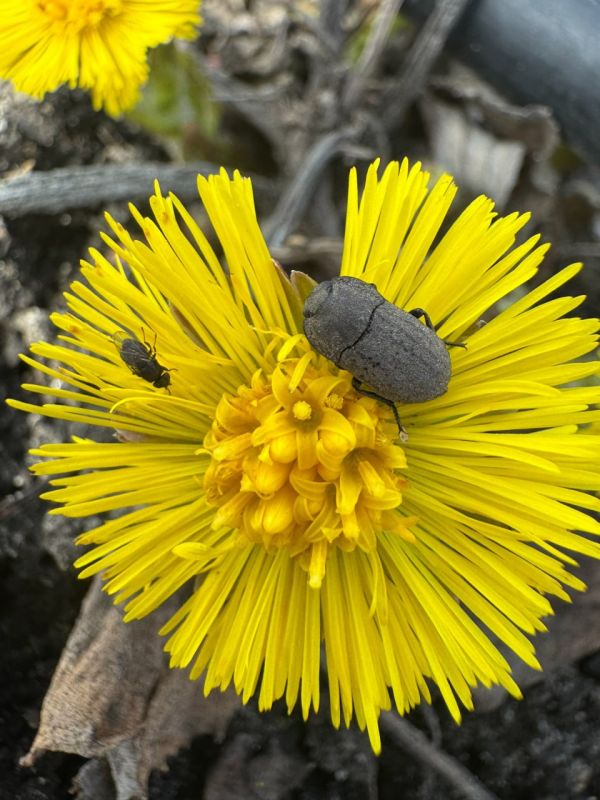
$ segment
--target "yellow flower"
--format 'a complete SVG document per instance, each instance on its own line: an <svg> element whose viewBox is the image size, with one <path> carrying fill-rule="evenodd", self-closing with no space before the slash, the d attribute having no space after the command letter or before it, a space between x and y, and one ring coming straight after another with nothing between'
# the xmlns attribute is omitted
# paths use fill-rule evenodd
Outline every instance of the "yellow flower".
<svg viewBox="0 0 600 800"><path fill-rule="evenodd" d="M290 280L272 260L257 223L250 182L237 174L199 178L199 193L223 251L224 267L201 230L178 200L156 193L151 200L154 221L131 209L146 241L133 239L123 226L107 216L113 234L102 238L117 258L115 267L96 249L66 298L70 312L52 314L62 344L35 343L25 362L47 374L53 385L24 387L57 400L43 405L10 401L17 409L115 429L118 441L106 444L78 438L69 444L48 444L32 452L46 459L33 467L35 474L56 476L44 497L60 505L51 512L73 517L122 511L78 539L91 547L77 562L83 578L102 571L106 590L125 605L127 621L148 614L186 583L191 594L164 628L172 665L205 675L205 692L233 684L245 701L257 692L261 710L284 696L290 709L300 702L304 716L319 706L321 644L325 654L333 724L356 720L379 752L378 714L393 704L401 714L430 696L429 681L437 685L454 719L472 707L472 686L500 684L519 697L509 666L489 636L504 642L532 667L539 668L529 636L546 629L541 618L553 612L547 596L569 600L566 590L585 588L566 568L575 565L573 553L600 557L600 544L579 533L597 535L600 442L587 425L599 419L600 390L584 380L598 373L598 361L579 359L596 348L598 321L569 316L583 298L547 297L578 272L580 265L571 265L529 292L522 290L495 315L495 305L534 277L547 249L536 236L514 245L529 215L495 216L490 199L478 197L440 237L439 231L457 189L448 175L428 189L428 174L406 162L390 164L379 178L377 162L369 170L360 202L355 171L351 171L342 273L375 283L387 300L403 308L424 307L445 339L467 343L467 349L451 348L452 376L447 393L431 401L399 406L408 441L401 441L389 407L352 389L351 376L314 351L302 332L302 307L313 282L297 273Z"/></svg>
<svg viewBox="0 0 600 800"><path fill-rule="evenodd" d="M11 80L16 89L39 99L66 82L72 88L79 87L91 91L94 109L104 108L110 115L117 115L135 104L148 73L146 51L174 37L191 39L196 35L195 27L200 23L199 8L201 0L5 0L0 5L0 77Z"/></svg>

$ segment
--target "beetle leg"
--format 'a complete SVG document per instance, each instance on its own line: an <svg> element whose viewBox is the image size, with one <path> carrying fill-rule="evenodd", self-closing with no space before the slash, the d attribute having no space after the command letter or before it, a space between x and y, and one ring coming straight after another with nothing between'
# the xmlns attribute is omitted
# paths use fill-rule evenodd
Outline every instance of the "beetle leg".
<svg viewBox="0 0 600 800"><path fill-rule="evenodd" d="M408 313L412 316L416 317L417 319L423 317L428 328L436 333L436 329L429 315L424 309L420 308L416 308L409 311ZM456 346L461 347L467 349L467 345L465 343L455 342L447 340L442 340L446 346Z"/></svg>
<svg viewBox="0 0 600 800"><path fill-rule="evenodd" d="M401 422L398 410L394 402L382 396L375 392L362 388L362 382L355 377L352 377L352 387L358 392L368 397L375 399L389 407L391 410L398 428L400 440L404 442L408 441L408 434Z"/></svg>
<svg viewBox="0 0 600 800"><path fill-rule="evenodd" d="M436 329L428 313L424 309L420 308L415 308L407 312L412 316L418 319L422 317L425 321L426 326L431 330L435 332Z"/></svg>
<svg viewBox="0 0 600 800"><path fill-rule="evenodd" d="M156 358L156 345L157 335L155 331L155 336L154 341L152 346L146 341L145 336L145 332L142 327L142 337L143 343L147 349L150 358Z"/></svg>

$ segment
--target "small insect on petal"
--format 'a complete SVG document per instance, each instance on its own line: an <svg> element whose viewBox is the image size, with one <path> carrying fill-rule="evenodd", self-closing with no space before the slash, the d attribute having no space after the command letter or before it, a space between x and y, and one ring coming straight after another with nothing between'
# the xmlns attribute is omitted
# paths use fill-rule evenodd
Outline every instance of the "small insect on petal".
<svg viewBox="0 0 600 800"><path fill-rule="evenodd" d="M134 337L119 330L110 337L115 344L121 358L133 374L147 381L157 388L168 388L170 384L170 370L159 363L157 359L155 346L156 338L152 346L145 341L141 342Z"/></svg>

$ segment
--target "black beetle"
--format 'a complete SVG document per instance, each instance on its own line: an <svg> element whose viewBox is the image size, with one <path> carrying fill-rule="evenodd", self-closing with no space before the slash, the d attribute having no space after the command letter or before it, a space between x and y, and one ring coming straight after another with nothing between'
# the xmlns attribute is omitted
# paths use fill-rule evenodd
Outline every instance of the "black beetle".
<svg viewBox="0 0 600 800"><path fill-rule="evenodd" d="M156 357L156 336L152 346L145 341L141 342L132 336L119 331L112 335L111 338L117 347L120 357L134 375L138 376L150 383L157 388L168 388L170 384L170 370L159 363Z"/></svg>
<svg viewBox="0 0 600 800"><path fill-rule="evenodd" d="M414 403L428 401L447 392L451 373L451 361L445 345L457 343L443 341L437 334L428 314L421 307L406 312L385 299L374 285L349 276L341 276L323 282L316 286L307 298L304 307L304 332L314 349L353 375L353 385L355 389L384 403L392 409L402 439L406 441L407 435L399 419L396 402ZM367 384L373 391L364 389L361 384ZM422 317L426 324L419 322Z"/></svg>

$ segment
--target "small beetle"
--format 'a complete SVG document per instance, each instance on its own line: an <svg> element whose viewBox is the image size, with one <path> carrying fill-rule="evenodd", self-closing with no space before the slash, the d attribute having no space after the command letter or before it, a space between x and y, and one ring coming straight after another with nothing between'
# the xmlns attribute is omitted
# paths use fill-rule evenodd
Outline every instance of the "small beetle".
<svg viewBox="0 0 600 800"><path fill-rule="evenodd" d="M168 388L170 383L170 371L158 362L156 358L156 334L154 343L151 347L144 339L143 343L133 337L119 331L110 337L117 347L120 357L129 368L133 374L151 383L157 388Z"/></svg>
<svg viewBox="0 0 600 800"><path fill-rule="evenodd" d="M317 285L306 299L304 307L304 332L314 349L354 376L352 384L355 389L388 405L393 412L402 441L408 438L399 417L395 402L413 403L426 401L444 394L447 390L451 374L451 364L446 344L437 334L429 316L423 309L417 308L407 312L387 301L378 291L374 285L349 276L340 276ZM360 384L367 384L373 391L363 389ZM424 317L425 325L417 320Z"/></svg>

